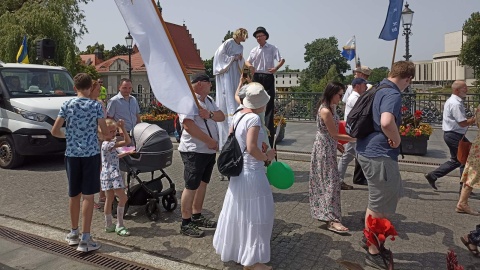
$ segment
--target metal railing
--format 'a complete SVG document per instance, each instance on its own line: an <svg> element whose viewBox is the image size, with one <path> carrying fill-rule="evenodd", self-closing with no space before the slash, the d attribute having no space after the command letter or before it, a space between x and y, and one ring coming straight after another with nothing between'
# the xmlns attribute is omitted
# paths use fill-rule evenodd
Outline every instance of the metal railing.
<svg viewBox="0 0 480 270"><path fill-rule="evenodd" d="M321 99L322 93L301 92L277 92L275 102L276 113L283 115L287 120L308 121L315 121L317 112L317 102ZM450 94L416 93L402 93L402 106L406 107L409 113L418 110L422 111L423 122L434 124L441 124L443 115L443 108L446 101L450 96ZM152 102L156 100L153 93L142 93L140 94L134 94L139 104L142 113L149 111L151 107ZM467 116L470 117L475 111L480 102L480 94L468 94L464 101ZM343 120L344 110L344 104L340 103L337 107L337 113ZM213 91L209 96L216 97ZM109 100L113 95L108 95Z"/></svg>

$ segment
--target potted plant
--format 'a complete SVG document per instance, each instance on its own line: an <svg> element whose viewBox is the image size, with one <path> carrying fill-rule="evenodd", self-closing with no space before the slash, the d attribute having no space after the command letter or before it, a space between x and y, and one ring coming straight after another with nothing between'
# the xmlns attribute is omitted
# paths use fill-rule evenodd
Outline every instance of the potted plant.
<svg viewBox="0 0 480 270"><path fill-rule="evenodd" d="M149 105L147 112L141 115L141 121L149 123L156 124L169 133L169 134L174 132L174 119L176 114L172 111L166 107L162 105L159 101L155 100Z"/></svg>
<svg viewBox="0 0 480 270"><path fill-rule="evenodd" d="M402 112L402 121L399 129L401 137L401 149L403 154L418 155L425 155L427 151L428 140L433 131L431 125L421 122L422 118L422 111L417 110L412 114L405 105L401 110Z"/></svg>
<svg viewBox="0 0 480 270"><path fill-rule="evenodd" d="M278 137L276 139L276 143L281 142L283 139L285 134L286 120L283 116L277 115L275 115L274 118L274 125L275 131L279 125L279 127L280 129L278 133Z"/></svg>

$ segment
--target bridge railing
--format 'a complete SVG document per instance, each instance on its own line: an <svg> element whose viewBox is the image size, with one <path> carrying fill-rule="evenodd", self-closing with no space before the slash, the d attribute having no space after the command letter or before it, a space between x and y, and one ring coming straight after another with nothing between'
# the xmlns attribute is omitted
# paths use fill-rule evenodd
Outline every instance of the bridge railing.
<svg viewBox="0 0 480 270"><path fill-rule="evenodd" d="M275 104L276 113L282 115L288 120L307 121L315 121L317 112L317 105L323 93L301 92L276 92ZM423 122L434 124L441 124L443 115L444 104L451 94L421 93L402 93L402 106L406 107L409 112L415 112L417 109L422 111ZM467 116L473 115L477 107L480 103L480 94L468 94L464 100ZM150 106L155 99L153 93L134 94L138 101L142 112L148 111ZM337 113L343 120L344 110L344 104L341 102L337 108ZM214 92L209 95L215 97ZM109 95L108 98L110 98L114 95Z"/></svg>

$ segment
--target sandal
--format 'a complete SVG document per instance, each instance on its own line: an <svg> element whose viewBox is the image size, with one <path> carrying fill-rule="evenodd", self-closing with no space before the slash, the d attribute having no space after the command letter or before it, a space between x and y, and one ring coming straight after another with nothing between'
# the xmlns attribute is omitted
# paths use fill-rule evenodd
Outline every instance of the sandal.
<svg viewBox="0 0 480 270"><path fill-rule="evenodd" d="M116 235L127 237L125 236L130 236L130 233L127 228L123 227L118 227L120 228L116 228L115 231L118 234Z"/></svg>
<svg viewBox="0 0 480 270"><path fill-rule="evenodd" d="M113 224L112 225L108 227L107 225L105 228L105 232L108 233L112 233L116 231L116 226L117 225Z"/></svg>
<svg viewBox="0 0 480 270"><path fill-rule="evenodd" d="M457 205L456 209L454 210L458 213L461 213L468 214L476 216L480 216L480 213L475 211L470 208L470 206L466 205Z"/></svg>
<svg viewBox="0 0 480 270"><path fill-rule="evenodd" d="M349 229L344 226L339 222L336 222L330 221L327 226L327 229L333 232L341 234L349 233Z"/></svg>
<svg viewBox="0 0 480 270"><path fill-rule="evenodd" d="M342 182L341 186L341 190L353 190L354 188L354 187L343 182Z"/></svg>
<svg viewBox="0 0 480 270"><path fill-rule="evenodd" d="M460 238L462 242L467 248L474 256L478 257L480 253L477 247L473 243L472 244L468 238L468 236L463 236ZM474 246L474 248L471 247Z"/></svg>

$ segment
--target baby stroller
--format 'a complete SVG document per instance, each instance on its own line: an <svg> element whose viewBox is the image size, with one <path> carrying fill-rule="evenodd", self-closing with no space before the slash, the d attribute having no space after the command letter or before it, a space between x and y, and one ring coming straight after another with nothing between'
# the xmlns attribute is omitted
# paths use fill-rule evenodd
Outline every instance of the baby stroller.
<svg viewBox="0 0 480 270"><path fill-rule="evenodd" d="M145 123L138 123L132 131L132 139L135 145L136 154L126 156L120 159L120 170L127 172L127 195L128 199L124 211L126 213L130 205L145 205L145 211L148 218L153 221L159 220L159 208L160 196L163 207L168 211L174 211L178 204L176 196L175 185L163 169L172 164L173 149L173 145L167 132L157 125ZM147 182L141 180L138 175L142 172L151 172L151 179ZM162 179L165 178L168 180L169 187L163 191ZM132 187L131 182L132 177L136 179L138 184ZM158 169L162 174L158 177L154 178L154 173ZM116 206L114 208L116 212Z"/></svg>

